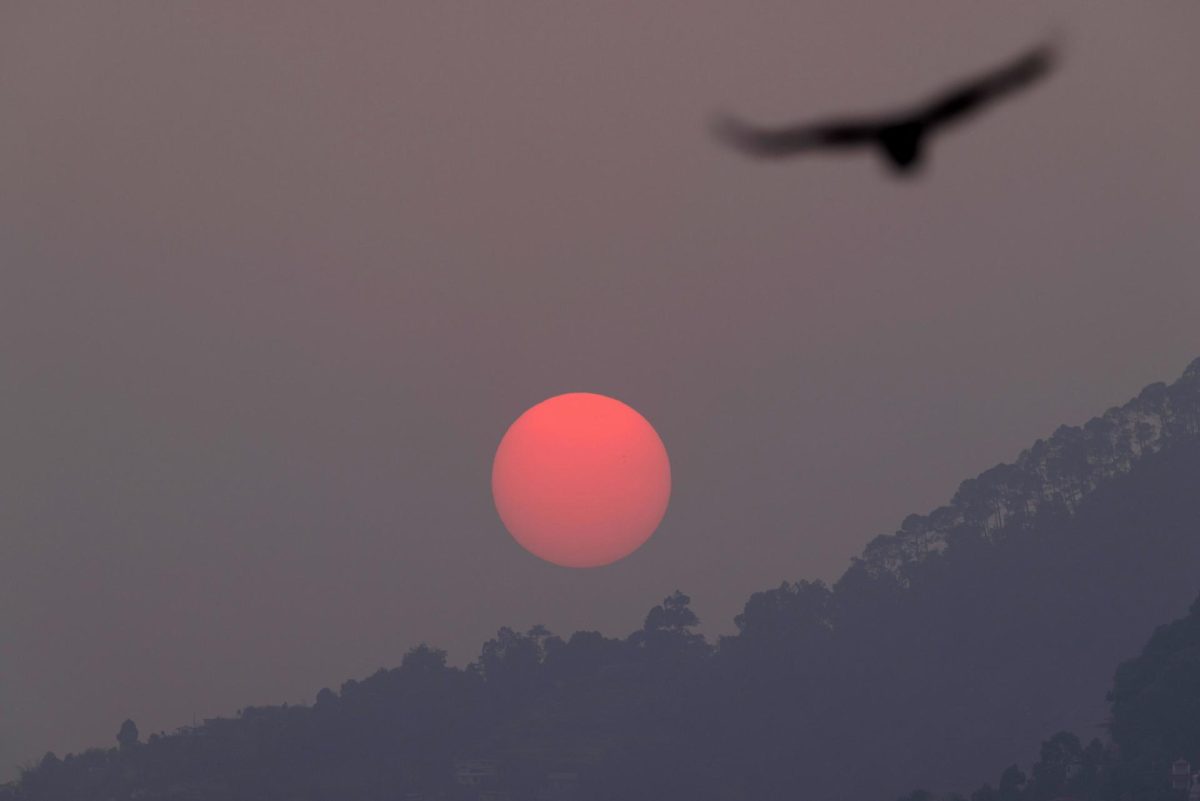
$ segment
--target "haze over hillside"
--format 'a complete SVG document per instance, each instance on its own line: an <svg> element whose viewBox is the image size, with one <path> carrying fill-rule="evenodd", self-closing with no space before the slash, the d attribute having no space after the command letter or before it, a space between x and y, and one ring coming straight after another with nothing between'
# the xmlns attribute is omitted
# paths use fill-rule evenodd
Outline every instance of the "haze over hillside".
<svg viewBox="0 0 1200 801"><path fill-rule="evenodd" d="M1117 664L1135 655L1155 625L1184 613L1200 585L1200 363L1197 359L1174 384L1151 384L1130 402L1078 427L1063 427L1016 458L963 483L949 504L926 515L911 515L896 533L877 538L833 587L802 580L752 595L737 619L738 633L713 644L698 636L688 598L678 592L650 611L642 629L621 640L583 631L562 639L539 627L523 634L504 628L467 670L451 668L436 649L415 648L400 667L317 694L315 706L257 708L141 744L70 759L48 758L11 797L30 800L109 798L286 799L483 797L454 782L454 760L469 757L496 760L495 792L514 799L546 794L551 773L574 773L579 798L891 798L912 787L970 789L1013 761L1028 762L1046 733L1069 728L1089 740L1106 714L1104 699Z"/></svg>
<svg viewBox="0 0 1200 801"><path fill-rule="evenodd" d="M1070 731L1060 731L1042 741L1037 761L1030 765L1008 765L993 782L986 782L970 794L971 801L1052 801L1069 798L1078 801L1175 801L1200 795L1200 726L1200 681L1200 596L1192 604L1186 616L1156 628L1137 656L1123 663L1116 669L1111 690L1105 740L1095 736L1089 741ZM940 795L921 788L901 797L898 801L934 801ZM941 793L942 801L965 801L965 793Z"/></svg>

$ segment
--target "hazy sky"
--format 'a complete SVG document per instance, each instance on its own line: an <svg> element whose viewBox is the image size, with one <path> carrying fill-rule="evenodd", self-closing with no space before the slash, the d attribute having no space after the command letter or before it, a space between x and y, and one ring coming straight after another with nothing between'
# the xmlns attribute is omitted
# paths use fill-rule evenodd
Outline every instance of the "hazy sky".
<svg viewBox="0 0 1200 801"><path fill-rule="evenodd" d="M147 734L257 703L295 702L398 661L408 647L427 639L464 664L500 625L627 634L672 589L690 592L709 633L728 632L748 593L799 578L836 578L867 540L949 499L959 481L1015 454L1062 423L1080 423L1156 380L1173 379L1200 350L1200 121L1198 3L1060 2L617 2L185 3L27 1L0 7L0 774L41 753L109 744L127 715ZM575 389L610 394L636 407L659 429L672 458L675 492L663 527L639 553L610 568L578 572L541 563L514 544L494 515L489 463L505 427L533 402ZM1056 29L1065 35L1064 68L1049 81L936 141L929 170L915 182L896 182L869 156L753 164L713 144L704 124L720 108L769 122L897 104L1008 58Z"/></svg>

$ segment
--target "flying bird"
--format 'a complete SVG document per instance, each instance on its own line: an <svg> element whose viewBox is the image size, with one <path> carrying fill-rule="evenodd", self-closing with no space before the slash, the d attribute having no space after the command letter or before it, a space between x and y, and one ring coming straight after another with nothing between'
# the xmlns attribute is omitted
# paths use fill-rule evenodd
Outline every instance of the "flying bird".
<svg viewBox="0 0 1200 801"><path fill-rule="evenodd" d="M729 116L719 117L714 124L714 131L719 138L748 155L764 158L787 157L815 150L846 150L863 147L877 147L897 173L911 175L919 166L928 135L967 117L1000 98L1030 85L1048 73L1055 61L1056 49L1052 44L1043 44L1030 50L1011 62L986 74L974 77L944 91L912 109L874 117L835 119L814 124L773 128L758 127Z"/></svg>

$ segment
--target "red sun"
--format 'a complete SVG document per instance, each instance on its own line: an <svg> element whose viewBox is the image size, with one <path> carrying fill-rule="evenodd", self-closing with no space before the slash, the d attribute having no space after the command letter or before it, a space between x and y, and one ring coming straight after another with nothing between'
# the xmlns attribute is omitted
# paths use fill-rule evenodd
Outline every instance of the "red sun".
<svg viewBox="0 0 1200 801"><path fill-rule="evenodd" d="M498 515L517 542L541 559L566 567L596 567L609 564L633 553L650 537L665 515L671 488L670 464L663 442L648 421L628 405L597 393L569 393L548 399L527 410L508 429L497 450L492 471L492 488Z"/></svg>

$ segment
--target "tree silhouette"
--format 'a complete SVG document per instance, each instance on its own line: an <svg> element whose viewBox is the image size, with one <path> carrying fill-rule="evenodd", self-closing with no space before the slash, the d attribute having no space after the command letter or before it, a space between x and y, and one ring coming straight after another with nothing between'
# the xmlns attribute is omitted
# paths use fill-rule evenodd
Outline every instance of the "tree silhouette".
<svg viewBox="0 0 1200 801"><path fill-rule="evenodd" d="M138 728L132 719L126 719L121 726L116 737L118 743L121 750L128 750L136 747L139 743L139 735Z"/></svg>
<svg viewBox="0 0 1200 801"><path fill-rule="evenodd" d="M1066 724L1090 725L1105 715L1104 692L1112 686L1111 735L1120 752L1063 733L1047 739L1028 777L1015 765L971 796L974 801L1123 801L1165 801L1168 762L1200 753L1200 610L1157 631L1139 657L1122 666L1113 684L1111 668L1141 646L1152 627L1176 614L1195 598L1200 510L1200 360L1176 384L1147 389L1138 399L1084 426L1061 429L1007 465L965 482L950 503L926 515L910 515L897 532L877 538L833 586L799 580L751 595L735 620L737 631L712 647L700 633L688 596L677 590L648 611L640 628L623 638L579 631L564 640L543 627L501 628L467 669L451 666L444 651L424 644L409 650L399 665L318 693L314 706L261 706L150 738L140 747L132 721L117 738L121 748L97 749L29 766L5 801L104 801L123 798L282 801L437 799L465 801L453 779L456 759L493 756L505 765L498 790L514 798L538 797L548 771L577 772L584 800L621 797L627 801L825 798L894 798L907 787L967 788Z"/></svg>

